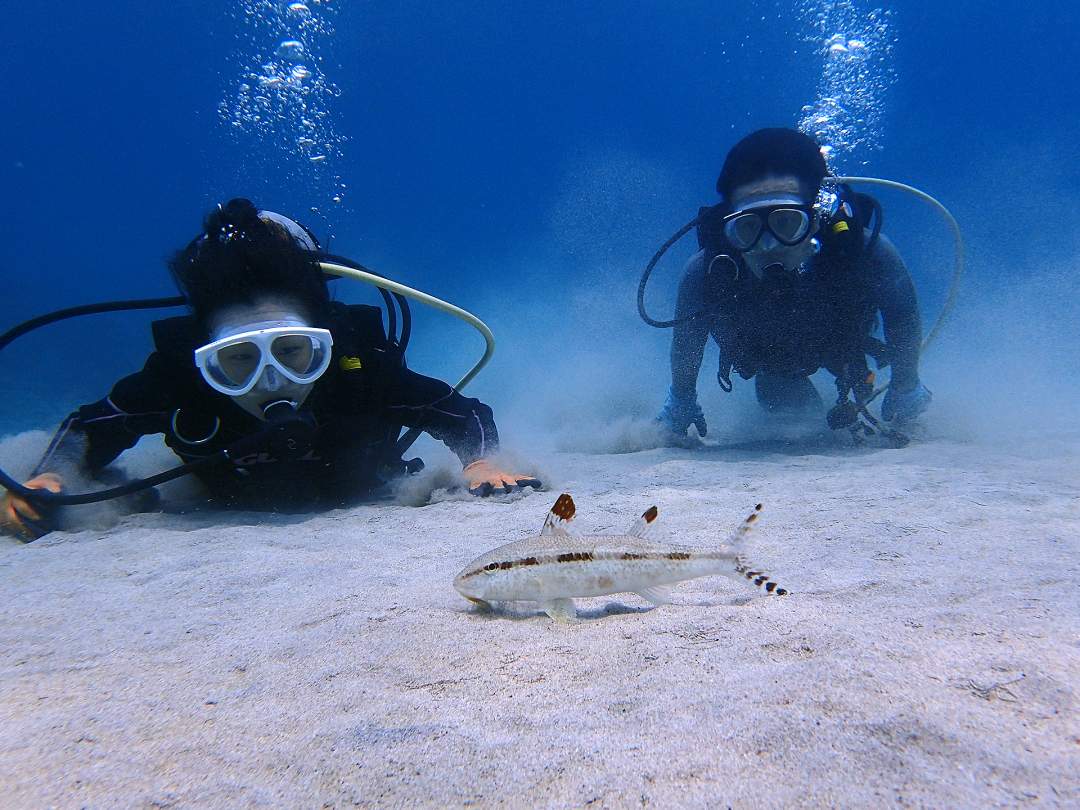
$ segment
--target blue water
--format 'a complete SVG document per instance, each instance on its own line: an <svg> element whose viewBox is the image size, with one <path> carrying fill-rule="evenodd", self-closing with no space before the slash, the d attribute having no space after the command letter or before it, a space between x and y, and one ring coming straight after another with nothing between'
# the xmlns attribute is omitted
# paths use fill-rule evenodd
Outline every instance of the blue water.
<svg viewBox="0 0 1080 810"><path fill-rule="evenodd" d="M6 115L0 138L2 213L0 324L7 325L52 308L105 299L171 294L163 259L195 235L207 207L233 196L250 196L261 206L294 215L333 237L331 248L478 311L502 337L498 361L476 390L495 401L525 363L538 387L545 367L588 400L604 382L589 369L632 344L636 409L659 406L665 383L667 333L653 332L636 320L632 295L640 267L667 235L714 199L713 182L725 152L739 137L760 126L791 125L816 97L823 58L801 9L829 4L678 2L425 3L333 1L333 34L318 38L319 68L341 93L327 100L328 124L344 141L332 167L299 165L272 140L230 130L218 107L234 97L244 68L267 46L233 5L203 0L7 5L1 60ZM1080 247L1080 148L1077 137L1080 61L1074 41L1080 10L1063 4L888 2L890 84L881 93L878 147L838 156L844 169L912 182L942 198L965 227L971 270L963 291L968 305L994 293L1054 298L1054 317L1065 322L1076 310L1061 298ZM50 424L80 402L102 396L117 376L138 368L149 347L144 315L79 322L15 344L0 361L0 435ZM907 199L886 195L888 229L911 264L929 320L940 306L950 260L948 234L934 217ZM412 364L453 378L478 344L466 329L423 315ZM1063 327L1030 351L1059 359L1055 374L1077 373L1076 330ZM656 307L667 306L679 267L675 259L657 278ZM331 203L330 173L347 185L342 203ZM972 337L955 328L944 338L969 349ZM552 322L563 303L574 317ZM982 341L983 356L1006 348Z"/></svg>

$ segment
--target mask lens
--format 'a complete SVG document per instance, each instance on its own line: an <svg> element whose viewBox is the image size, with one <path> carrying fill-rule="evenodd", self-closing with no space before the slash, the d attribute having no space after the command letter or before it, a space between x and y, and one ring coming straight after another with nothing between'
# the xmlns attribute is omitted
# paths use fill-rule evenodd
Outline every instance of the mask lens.
<svg viewBox="0 0 1080 810"><path fill-rule="evenodd" d="M275 338L271 346L271 350L274 357L281 365L299 375L305 375L310 373L320 365L323 354L320 350L321 344L318 340L306 335L290 335L286 334Z"/></svg>
<svg viewBox="0 0 1080 810"><path fill-rule="evenodd" d="M738 215L727 221L724 227L725 235L730 243L739 250L746 250L752 247L757 241L762 231L762 220L756 213L748 213Z"/></svg>
<svg viewBox="0 0 1080 810"><path fill-rule="evenodd" d="M801 209L789 208L778 208L769 213L768 222L770 230L777 239L785 244L792 245L801 241L809 231L810 221L808 214Z"/></svg>
<svg viewBox="0 0 1080 810"><path fill-rule="evenodd" d="M249 382L261 366L261 351L257 345L251 342L241 342L221 348L208 359L207 370L220 384L228 387L241 388Z"/></svg>

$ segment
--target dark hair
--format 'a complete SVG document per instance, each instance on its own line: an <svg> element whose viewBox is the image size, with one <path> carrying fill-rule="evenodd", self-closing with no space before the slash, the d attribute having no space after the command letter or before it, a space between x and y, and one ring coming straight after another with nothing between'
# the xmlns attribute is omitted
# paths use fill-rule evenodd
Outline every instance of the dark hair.
<svg viewBox="0 0 1080 810"><path fill-rule="evenodd" d="M213 313L237 304L253 304L257 298L267 294L285 296L297 302L315 323L324 322L330 303L329 291L315 254L302 248L283 226L260 218L258 209L248 199L236 198L212 210L204 220L204 232L170 260L169 269L180 293L186 298L192 312L205 330Z"/></svg>
<svg viewBox="0 0 1080 810"><path fill-rule="evenodd" d="M823 179L829 173L819 145L814 139L799 131L786 128L766 128L754 132L740 140L729 152L717 181L716 189L728 201L734 189L745 184L770 176L794 175L803 187L803 195L809 201L815 197Z"/></svg>

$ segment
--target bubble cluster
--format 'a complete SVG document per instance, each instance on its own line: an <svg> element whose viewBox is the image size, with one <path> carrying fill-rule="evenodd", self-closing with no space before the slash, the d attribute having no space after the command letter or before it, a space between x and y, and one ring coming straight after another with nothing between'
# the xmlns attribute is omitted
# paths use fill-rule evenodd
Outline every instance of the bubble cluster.
<svg viewBox="0 0 1080 810"><path fill-rule="evenodd" d="M882 124L885 97L895 78L892 57L896 40L892 32L891 11L868 7L860 0L804 0L799 10L809 41L822 59L822 69L815 100L802 108L798 127L818 140L831 169L838 172L841 162L854 161L863 164L868 162L869 153L881 148Z"/></svg>
<svg viewBox="0 0 1080 810"><path fill-rule="evenodd" d="M232 13L243 20L235 66L238 78L219 104L220 121L246 146L254 170L266 175L279 177L282 183L298 183L328 203L339 204L344 200L346 187L340 174L346 137L337 132L331 106L340 93L324 72L322 51L334 35L331 0L309 0L305 3L276 0L242 0Z"/></svg>

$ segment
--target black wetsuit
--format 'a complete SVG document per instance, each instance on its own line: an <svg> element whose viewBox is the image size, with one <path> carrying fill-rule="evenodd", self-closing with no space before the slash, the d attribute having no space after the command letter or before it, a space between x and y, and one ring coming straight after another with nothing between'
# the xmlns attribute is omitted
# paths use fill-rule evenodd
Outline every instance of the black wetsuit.
<svg viewBox="0 0 1080 810"><path fill-rule="evenodd" d="M710 272L703 250L690 259L679 289L675 318L684 320L675 326L670 355L673 391L682 399L693 399L704 350L710 333L720 348L720 379L725 388L731 371L747 379L755 376L758 399L765 408L805 405L807 396L816 396L807 378L822 367L838 376L851 366L865 368L866 353L877 354L878 363L892 363L892 383L900 392L917 386L922 327L912 280L895 247L882 235L853 261L818 255L792 283L772 286L755 281L745 271L733 280L731 262L718 262ZM884 347L870 339L878 313L883 320Z"/></svg>
<svg viewBox="0 0 1080 810"><path fill-rule="evenodd" d="M388 469L400 468L400 457L391 451L402 427L418 427L446 444L465 464L496 451L498 436L491 409L477 399L466 398L444 382L410 371L383 334L380 309L336 304L329 327L334 337L333 359L326 373L316 382L299 412L316 427L313 449L298 459L281 459L262 449L234 461L198 470L214 502L265 508L299 508L346 503L380 486ZM107 398L79 408L61 426L38 470L54 469L67 460L94 474L147 434L163 434L165 442L185 463L210 455L258 432L265 424L205 383L193 360L193 349L202 342L192 319L183 316L154 324L156 348L141 371L119 380Z"/></svg>

